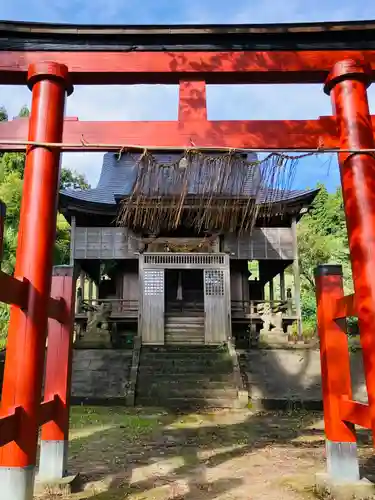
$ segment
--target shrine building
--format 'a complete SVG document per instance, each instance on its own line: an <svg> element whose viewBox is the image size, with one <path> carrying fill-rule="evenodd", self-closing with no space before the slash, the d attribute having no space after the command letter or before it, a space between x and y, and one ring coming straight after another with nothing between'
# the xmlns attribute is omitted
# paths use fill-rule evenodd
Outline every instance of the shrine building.
<svg viewBox="0 0 375 500"><path fill-rule="evenodd" d="M96 188L85 190L65 190L60 193L59 208L71 225L71 261L80 271L76 317L80 338L109 347L122 347L133 335L139 335L142 345L205 344L220 345L233 335L240 341L250 324L255 337L264 327L282 335L294 324L297 331L301 332L301 315L296 225L316 196L318 190L289 190L280 182L267 185L270 171L254 154L186 154L174 152L156 152L147 155L131 152L120 155L110 152L104 155L100 178ZM87 331L96 313L98 318L96 323L104 323L108 336L101 331L100 339ZM291 265L294 275L291 287L287 286L284 272Z"/></svg>

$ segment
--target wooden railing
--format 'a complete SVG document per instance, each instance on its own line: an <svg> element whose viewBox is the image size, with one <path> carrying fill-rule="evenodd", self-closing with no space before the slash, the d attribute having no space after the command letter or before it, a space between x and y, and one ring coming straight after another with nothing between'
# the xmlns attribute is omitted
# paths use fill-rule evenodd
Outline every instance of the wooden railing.
<svg viewBox="0 0 375 500"><path fill-rule="evenodd" d="M137 300L115 299L87 299L80 301L77 305L77 314L85 314L96 311L100 306L108 306L108 310L110 311L110 314L127 314L125 313L133 314L138 312L138 304L139 304Z"/></svg>
<svg viewBox="0 0 375 500"><path fill-rule="evenodd" d="M241 315L252 317L257 316L261 317L264 314L274 314L278 312L282 313L283 317L296 317L296 310L294 301L290 299L285 301L276 300L272 301L267 300L231 301L231 310L232 314ZM108 310L111 316L122 315L134 316L138 313L139 303L137 300L116 299L92 299L81 301L77 306L77 315L85 316L90 312L97 310L101 305L108 306ZM166 301L166 312L197 312L204 311L204 300L192 301L175 301Z"/></svg>
<svg viewBox="0 0 375 500"><path fill-rule="evenodd" d="M255 316L261 316L266 313L273 314L280 312L285 316L296 316L296 310L294 301L291 299L286 301L276 300L271 301L267 300L261 300L239 301L231 301L231 309L232 313L242 313L246 315Z"/></svg>

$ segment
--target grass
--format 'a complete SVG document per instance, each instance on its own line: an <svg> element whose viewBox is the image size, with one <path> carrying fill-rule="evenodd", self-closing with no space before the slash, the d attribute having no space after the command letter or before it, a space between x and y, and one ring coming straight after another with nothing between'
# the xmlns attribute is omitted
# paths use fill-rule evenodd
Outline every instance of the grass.
<svg viewBox="0 0 375 500"><path fill-rule="evenodd" d="M149 415L145 413L135 411L120 407L113 407L111 408L99 407L76 406L71 408L70 423L70 452L73 456L95 444L100 434L100 441L103 445L103 450L123 442L128 446L131 444L137 444L154 433L163 423L161 419L163 415L157 413Z"/></svg>
<svg viewBox="0 0 375 500"><path fill-rule="evenodd" d="M103 407L75 406L71 408L70 421L70 429L75 430L100 425L104 426L109 424L113 426L124 426L131 432L137 432L143 429L147 430L154 427L162 414L158 413L152 414L147 414L146 412L130 410L122 407L113 407L109 408Z"/></svg>

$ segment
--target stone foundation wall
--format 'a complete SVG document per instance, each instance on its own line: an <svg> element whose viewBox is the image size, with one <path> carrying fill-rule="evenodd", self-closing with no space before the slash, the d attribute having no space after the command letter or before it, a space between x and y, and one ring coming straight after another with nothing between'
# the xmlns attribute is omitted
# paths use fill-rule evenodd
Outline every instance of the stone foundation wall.
<svg viewBox="0 0 375 500"><path fill-rule="evenodd" d="M254 402L269 403L269 407L282 407L284 403L295 401L320 406L322 398L321 390L320 361L319 351L314 349L293 348L255 349L245 351L237 351L240 361L241 374L249 392L249 396ZM82 402L103 404L125 404L125 400L130 388L130 371L132 360L132 351L103 349L75 349L73 359L72 388L72 403ZM364 379L364 375L361 350L351 353L351 369L353 392L355 399L367 403L367 395ZM0 382L3 374L3 356L0 355Z"/></svg>
<svg viewBox="0 0 375 500"><path fill-rule="evenodd" d="M130 372L132 360L132 350L90 349L75 349L73 357L72 386L72 402L76 403L80 401L97 402L102 404L108 402L108 404L115 403L124 403L130 387Z"/></svg>
<svg viewBox="0 0 375 500"><path fill-rule="evenodd" d="M317 349L291 348L286 349L277 348L273 349L255 349L247 351L237 351L240 359L241 372L249 391L249 397L255 401L270 401L279 402L293 400L305 403L321 403L322 399L320 367L320 353ZM353 394L356 400L367 402L367 393L364 381L364 375L362 359L362 351L351 352L351 370Z"/></svg>

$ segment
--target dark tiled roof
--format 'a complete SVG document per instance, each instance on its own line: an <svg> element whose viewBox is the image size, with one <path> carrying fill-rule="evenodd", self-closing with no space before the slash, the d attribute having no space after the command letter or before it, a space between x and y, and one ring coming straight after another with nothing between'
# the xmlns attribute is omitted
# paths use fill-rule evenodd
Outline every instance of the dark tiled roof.
<svg viewBox="0 0 375 500"><path fill-rule="evenodd" d="M96 188L83 191L77 190L64 190L60 192L60 196L79 202L84 202L111 206L115 205L117 200L130 195L137 175L137 167L136 163L139 155L135 154L125 154L118 160L117 155L113 153L106 153L103 158L103 163L99 181ZM292 190L288 191L273 189L257 189L257 171L252 167L241 191L241 194L247 196L257 196L257 203L260 204L271 202L276 203L284 201L290 201L315 192L317 190ZM167 164L175 161L181 156L178 154L156 154L159 163ZM189 188L191 195L195 192L195 186ZM249 161L255 158L253 154L248 156Z"/></svg>

